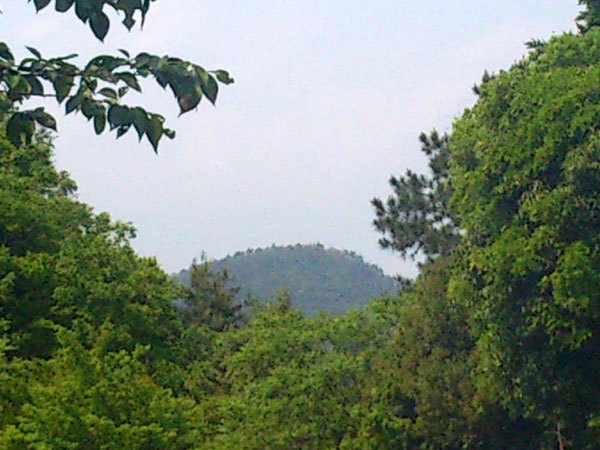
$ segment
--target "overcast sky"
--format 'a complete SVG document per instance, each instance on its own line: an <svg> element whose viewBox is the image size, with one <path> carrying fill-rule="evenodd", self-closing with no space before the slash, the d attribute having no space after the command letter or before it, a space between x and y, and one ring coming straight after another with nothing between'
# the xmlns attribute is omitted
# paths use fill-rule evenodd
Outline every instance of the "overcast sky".
<svg viewBox="0 0 600 450"><path fill-rule="evenodd" d="M90 124L81 116L64 118L59 112L59 136L56 142L57 167L70 172L79 185L79 198L119 220L132 221L139 231L133 246L143 255L155 256L169 273L188 266L192 258L204 251L216 259L236 251L276 244L315 243L356 251L389 273L414 274L414 265L378 248L370 200L375 196L386 197L390 191L387 182L391 174L402 174L406 169L425 170L425 162L420 153L417 138L420 131L449 131L453 120L475 101L470 86L479 81L484 70L497 71L522 57L526 41L574 29L573 20L578 11L577 0L420 1L262 0L161 0L153 4L144 29L127 33L115 18L105 44L97 43L88 29L70 14L56 14L50 8L36 15L33 4L22 0L0 0L2 36L18 55L25 56L24 45L32 45L48 56L76 52L87 57L99 52L114 54L118 48L178 56L212 69L228 69L237 83L221 89L216 108L203 101L198 110L177 118L177 107L169 93L145 83L144 96L135 101L165 114L168 126L178 131L175 141L163 140L157 157L147 142L138 143L134 134L116 141L113 135L96 137Z"/></svg>

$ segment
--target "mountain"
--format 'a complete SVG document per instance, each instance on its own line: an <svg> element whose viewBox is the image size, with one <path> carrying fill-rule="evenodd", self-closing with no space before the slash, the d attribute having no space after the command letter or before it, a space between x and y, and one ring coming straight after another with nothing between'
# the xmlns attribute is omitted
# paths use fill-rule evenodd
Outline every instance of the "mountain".
<svg viewBox="0 0 600 450"><path fill-rule="evenodd" d="M263 249L249 249L210 263L215 271L227 271L232 284L240 287L236 300L241 301L249 295L260 300L266 300L284 289L289 293L293 307L299 309L306 315L315 315L322 310L334 314L340 314L354 308L360 308L370 299L397 291L397 285L394 279L385 275L379 267L365 262L362 257L354 252L325 247L321 244L305 245L297 244L292 246L273 246ZM177 276L177 280L182 283L190 281L187 270L182 270Z"/></svg>

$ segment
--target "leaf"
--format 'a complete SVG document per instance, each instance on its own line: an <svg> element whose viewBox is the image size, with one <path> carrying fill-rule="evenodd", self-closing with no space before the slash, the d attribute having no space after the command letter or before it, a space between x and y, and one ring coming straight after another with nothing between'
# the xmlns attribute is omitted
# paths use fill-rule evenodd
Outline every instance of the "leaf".
<svg viewBox="0 0 600 450"><path fill-rule="evenodd" d="M164 135L165 135L170 139L174 139L176 134L174 130L166 128L164 128L163 131Z"/></svg>
<svg viewBox="0 0 600 450"><path fill-rule="evenodd" d="M129 30L131 30L131 29L135 23L135 20L134 20L132 15L126 15L126 16L122 22L125 27Z"/></svg>
<svg viewBox="0 0 600 450"><path fill-rule="evenodd" d="M0 42L0 58L1 58L8 61L14 61L14 57L10 51L8 46L3 42Z"/></svg>
<svg viewBox="0 0 600 450"><path fill-rule="evenodd" d="M118 98L117 93L112 89L107 87L100 89L99 94L100 94L105 96L116 100Z"/></svg>
<svg viewBox="0 0 600 450"><path fill-rule="evenodd" d="M66 102L65 107L65 114L68 114L79 107L85 98L82 94L78 94L74 96L73 96Z"/></svg>
<svg viewBox="0 0 600 450"><path fill-rule="evenodd" d="M68 55L56 58L56 60L60 61L64 61L75 58L79 55L75 53L71 53L73 54L68 54Z"/></svg>
<svg viewBox="0 0 600 450"><path fill-rule="evenodd" d="M44 127L49 128L55 131L57 130L55 118L51 115L45 112L43 108L38 108L31 113L32 118L39 124Z"/></svg>
<svg viewBox="0 0 600 450"><path fill-rule="evenodd" d="M117 139L129 131L131 125L122 125L117 129L117 133L116 137Z"/></svg>
<svg viewBox="0 0 600 450"><path fill-rule="evenodd" d="M125 56L125 57L129 59L130 58L130 54L127 50L123 49L119 49L117 50Z"/></svg>
<svg viewBox="0 0 600 450"><path fill-rule="evenodd" d="M129 87L127 86L123 86L125 87L120 87L118 90L118 97L121 98L125 95L126 95L129 90Z"/></svg>
<svg viewBox="0 0 600 450"><path fill-rule="evenodd" d="M39 11L44 8L49 4L51 0L34 0L34 3L37 11Z"/></svg>
<svg viewBox="0 0 600 450"><path fill-rule="evenodd" d="M92 11L91 11L89 3L89 0L79 0L75 2L75 12L77 16L81 21L85 23L87 22Z"/></svg>
<svg viewBox="0 0 600 450"><path fill-rule="evenodd" d="M102 114L98 114L94 116L94 128L95 132L99 135L100 134L104 131L106 123L106 118L104 113Z"/></svg>
<svg viewBox="0 0 600 450"><path fill-rule="evenodd" d="M139 107L135 107L131 111L132 122L138 135L140 141L146 131L147 124L148 122L147 115L146 111Z"/></svg>
<svg viewBox="0 0 600 450"><path fill-rule="evenodd" d="M158 145L161 138L163 134L163 123L157 115L152 115L150 120L146 129L146 135L154 149L155 153L157 153Z"/></svg>
<svg viewBox="0 0 600 450"><path fill-rule="evenodd" d="M208 76L207 82L202 83L202 90L206 97L210 100L213 105L215 104L218 92L218 84L212 76Z"/></svg>
<svg viewBox="0 0 600 450"><path fill-rule="evenodd" d="M56 94L57 100L60 104L68 96L74 84L73 80L73 76L61 74L59 73L58 75L52 82Z"/></svg>
<svg viewBox="0 0 600 450"><path fill-rule="evenodd" d="M108 16L103 12L93 12L90 17L90 27L95 35L100 41L104 41L109 29L110 23Z"/></svg>
<svg viewBox="0 0 600 450"><path fill-rule="evenodd" d="M130 87L135 90L139 92L141 92L141 88L135 75L131 73L127 72L119 72L114 74L117 78L124 82Z"/></svg>
<svg viewBox="0 0 600 450"><path fill-rule="evenodd" d="M227 85L230 84L234 83L234 79L230 77L229 73L227 71L223 70L217 70L213 72L219 81Z"/></svg>
<svg viewBox="0 0 600 450"><path fill-rule="evenodd" d="M24 77L27 81L31 87L31 95L43 95L44 93L44 89L42 84L36 76L32 75L25 75Z"/></svg>
<svg viewBox="0 0 600 450"><path fill-rule="evenodd" d="M14 113L8 121L6 127L7 136L10 142L16 147L21 147L24 138L26 144L29 144L35 130L35 125L33 119L29 117L24 112Z"/></svg>
<svg viewBox="0 0 600 450"><path fill-rule="evenodd" d="M129 108L122 105L115 104L110 107L108 111L108 120L111 128L114 128L131 123L130 113Z"/></svg>
<svg viewBox="0 0 600 450"><path fill-rule="evenodd" d="M55 9L59 12L65 12L69 10L72 6L75 0L56 0Z"/></svg>
<svg viewBox="0 0 600 450"><path fill-rule="evenodd" d="M26 46L26 49L39 59L41 59L42 58L40 52L36 49L32 47L28 46Z"/></svg>
<svg viewBox="0 0 600 450"><path fill-rule="evenodd" d="M82 102L81 109L82 112L85 117L89 120L96 116L97 114L97 104L93 100L89 98L85 98Z"/></svg>

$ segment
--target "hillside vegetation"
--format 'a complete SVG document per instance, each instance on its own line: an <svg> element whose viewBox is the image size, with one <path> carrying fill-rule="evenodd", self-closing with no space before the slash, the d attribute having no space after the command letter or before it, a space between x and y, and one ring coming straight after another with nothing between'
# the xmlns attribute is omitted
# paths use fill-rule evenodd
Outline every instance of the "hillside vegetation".
<svg viewBox="0 0 600 450"><path fill-rule="evenodd" d="M263 249L251 249L210 263L212 271L227 271L230 287L239 286L235 301L240 303L249 297L264 301L275 297L284 289L289 296L292 306L306 315L312 315L324 311L334 314L342 314L351 309L363 307L369 300L386 294L393 294L398 290L394 279L385 275L377 266L365 263L361 257L353 252L337 250L332 248L326 249L321 244L309 245L297 245L291 246L274 246ZM178 282L189 283L189 275L187 270L183 270L177 276Z"/></svg>
<svg viewBox="0 0 600 450"><path fill-rule="evenodd" d="M435 170L421 178L397 178L390 202L375 202L378 230L388 235L382 244L401 252L423 251L427 257L414 284L398 294L376 300L345 314L304 317L280 297L242 313L224 275L200 264L191 267L189 287L177 286L152 258L138 257L130 245L135 230L76 200L76 183L52 165L52 144L46 135L35 134L30 142L16 148L0 130L0 449L277 449L596 450L600 439L600 1L586 0L587 11L579 17L579 32L530 43L530 54L507 70L486 76L476 88L477 103L456 120L448 137L422 140Z"/></svg>

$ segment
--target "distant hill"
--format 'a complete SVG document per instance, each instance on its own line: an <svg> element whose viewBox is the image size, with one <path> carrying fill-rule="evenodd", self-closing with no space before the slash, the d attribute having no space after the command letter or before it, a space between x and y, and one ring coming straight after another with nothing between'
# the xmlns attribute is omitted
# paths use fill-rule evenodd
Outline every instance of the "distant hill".
<svg viewBox="0 0 600 450"><path fill-rule="evenodd" d="M241 286L237 298L240 302L248 295L264 300L274 296L282 289L287 289L293 306L307 315L314 315L321 311L326 311L333 314L341 314L352 308L359 308L371 299L398 290L394 279L385 275L379 267L365 262L362 257L353 252L327 248L320 244L308 245L298 245L291 246L274 246L263 249L250 249L211 263L215 271L227 270L233 285ZM187 271L183 269L177 276L177 280L185 284L189 279Z"/></svg>

